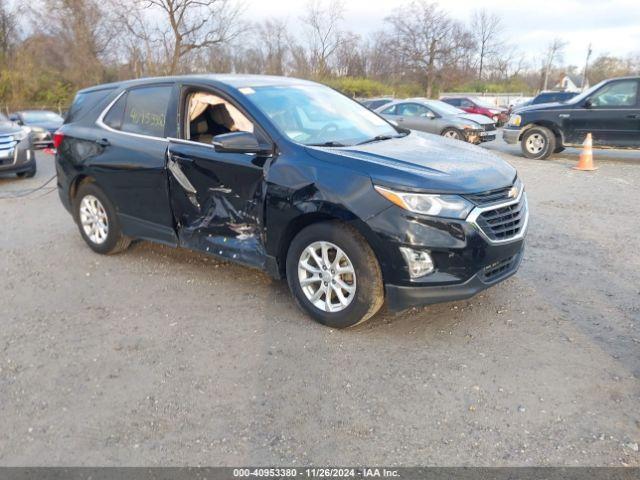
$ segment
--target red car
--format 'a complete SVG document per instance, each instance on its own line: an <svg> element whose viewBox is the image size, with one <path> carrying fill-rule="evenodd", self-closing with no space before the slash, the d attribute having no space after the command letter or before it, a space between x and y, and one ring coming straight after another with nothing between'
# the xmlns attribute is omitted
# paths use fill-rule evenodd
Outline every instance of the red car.
<svg viewBox="0 0 640 480"><path fill-rule="evenodd" d="M458 108L459 108L468 113L484 115L492 119L499 126L504 125L508 119L508 113L506 109L490 105L475 97L445 97L440 100Z"/></svg>

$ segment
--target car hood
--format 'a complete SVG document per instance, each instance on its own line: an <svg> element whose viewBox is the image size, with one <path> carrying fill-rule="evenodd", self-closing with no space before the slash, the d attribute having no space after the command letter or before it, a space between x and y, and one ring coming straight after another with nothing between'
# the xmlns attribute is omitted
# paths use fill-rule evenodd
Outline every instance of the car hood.
<svg viewBox="0 0 640 480"><path fill-rule="evenodd" d="M464 113L466 114L460 114L455 117L463 120L469 120L476 123L483 125L488 125L494 123L493 120L484 115L476 114Z"/></svg>
<svg viewBox="0 0 640 480"><path fill-rule="evenodd" d="M499 157L483 149L467 143L421 132L414 131L404 137L357 146L336 148L324 147L308 147L309 153L317 158L344 166L348 161L348 166L362 174L369 175L374 183L394 188L436 193L477 193L505 187L512 184L516 175L516 169Z"/></svg>
<svg viewBox="0 0 640 480"><path fill-rule="evenodd" d="M20 126L12 122L4 121L0 121L0 135L19 133L22 129Z"/></svg>
<svg viewBox="0 0 640 480"><path fill-rule="evenodd" d="M567 108L569 104L560 102L552 102L550 103L542 103L523 107L514 109L513 113L517 113L519 114L531 111L550 110L561 108Z"/></svg>
<svg viewBox="0 0 640 480"><path fill-rule="evenodd" d="M58 129L62 126L62 122L56 121L54 122L32 122L27 124L27 126L32 127L39 127L45 129L49 131L54 131Z"/></svg>

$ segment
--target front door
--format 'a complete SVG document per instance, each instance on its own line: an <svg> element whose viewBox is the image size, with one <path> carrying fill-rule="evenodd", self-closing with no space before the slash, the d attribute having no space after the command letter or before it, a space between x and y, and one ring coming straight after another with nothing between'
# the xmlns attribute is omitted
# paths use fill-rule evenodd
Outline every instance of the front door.
<svg viewBox="0 0 640 480"><path fill-rule="evenodd" d="M617 147L635 147L640 146L640 128L639 85L637 80L630 79L611 82L606 84L587 99L570 110L559 112L560 117L563 118L563 125L565 133L565 142L572 144L581 144L588 133L592 133L594 145Z"/></svg>
<svg viewBox="0 0 640 480"><path fill-rule="evenodd" d="M170 139L167 154L171 203L177 227L179 242L181 246L227 258L262 269L266 258L264 246L263 227L264 172L267 159L264 155L222 152L217 151L211 142L215 135L237 131L245 131L253 128L252 124L230 103L217 96L200 92L200 101L191 101L195 93L186 94L184 99L182 139Z"/></svg>

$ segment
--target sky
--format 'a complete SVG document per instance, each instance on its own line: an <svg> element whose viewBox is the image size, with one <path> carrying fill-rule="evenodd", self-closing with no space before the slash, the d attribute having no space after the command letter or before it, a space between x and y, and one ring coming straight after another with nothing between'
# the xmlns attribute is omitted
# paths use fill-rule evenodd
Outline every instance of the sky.
<svg viewBox="0 0 640 480"><path fill-rule="evenodd" d="M541 57L546 45L556 36L567 42L564 52L565 64L583 67L589 43L592 43L592 58L604 53L621 56L634 52L640 52L640 0L493 0L489 1L469 0L435 1L453 17L464 22L469 22L473 10L483 8L502 17L507 39L519 48L529 62ZM395 9L408 4L411 0L345 0L345 10L344 28L364 36L383 27L386 16ZM291 29L295 29L306 5L306 0L245 0L248 17L256 22L269 17L287 18Z"/></svg>

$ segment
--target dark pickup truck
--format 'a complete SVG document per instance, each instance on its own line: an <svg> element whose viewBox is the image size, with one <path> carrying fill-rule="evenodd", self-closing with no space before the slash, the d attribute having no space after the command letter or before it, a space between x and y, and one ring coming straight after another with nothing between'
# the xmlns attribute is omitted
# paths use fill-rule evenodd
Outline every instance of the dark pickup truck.
<svg viewBox="0 0 640 480"><path fill-rule="evenodd" d="M592 134L594 147L609 148L640 148L640 77L625 77L606 80L577 96L563 103L551 103L536 105L521 109L512 115L503 131L503 139L510 144L520 143L523 153L527 158L546 159L552 154L561 152L566 147L582 145L588 132Z"/></svg>

